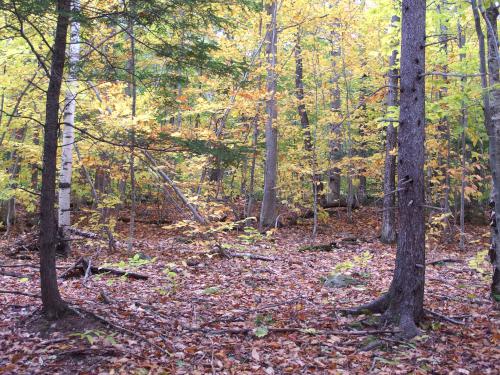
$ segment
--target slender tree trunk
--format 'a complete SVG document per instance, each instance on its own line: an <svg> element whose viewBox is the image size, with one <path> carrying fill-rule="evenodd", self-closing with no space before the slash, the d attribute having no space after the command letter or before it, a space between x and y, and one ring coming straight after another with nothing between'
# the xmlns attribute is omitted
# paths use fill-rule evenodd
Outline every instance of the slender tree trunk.
<svg viewBox="0 0 500 375"><path fill-rule="evenodd" d="M277 118L277 102L276 98L277 80L276 68L277 62L277 1L275 0L267 5L267 12L271 19L267 27L266 42L267 79L266 86L267 95L266 104L266 114L267 114L265 131L266 145L266 153L263 200L261 209L260 220L260 230L273 226L276 218L277 200L277 195L276 191L277 179L278 145L278 129L274 123Z"/></svg>
<svg viewBox="0 0 500 375"><path fill-rule="evenodd" d="M303 68L303 67L300 30L298 30L296 38L296 43L294 52L295 58L296 69L295 70L295 92L298 104L297 103L297 108L299 116L303 134L304 144L304 150L309 154L312 150L311 136L309 120L304 100Z"/></svg>
<svg viewBox="0 0 500 375"><path fill-rule="evenodd" d="M491 286L491 291L492 295L496 300L500 300L500 199L500 87L500 74L499 70L500 66L498 51L498 34L497 21L499 13L497 6L493 3L483 14L487 27L488 59L488 65L489 81L491 89L489 96L490 118L493 132L494 148L494 158L493 167L495 171L493 187L495 192L493 201L494 203L494 210L495 224L493 233L494 237L493 245L489 253L493 268L493 278Z"/></svg>
<svg viewBox="0 0 500 375"><path fill-rule="evenodd" d="M386 243L392 243L396 242L396 231L395 227L396 207L395 208L396 200L396 185L395 181L396 169L396 156L395 152L397 148L397 129L392 125L395 119L389 118L389 123L386 130L386 141L384 179L384 190L381 238L381 242ZM390 67L389 71L387 104L389 108L393 108L397 106L398 72L396 65L398 51L395 48L392 52L389 62ZM392 24L399 21L399 17L393 15L392 20Z"/></svg>
<svg viewBox="0 0 500 375"><path fill-rule="evenodd" d="M135 167L135 141L136 143L135 127L134 123L136 115L136 99L137 95L136 78L136 65L135 63L136 57L134 28L135 6L135 0L130 0L129 6L131 14L129 19L128 34L130 41L131 56L128 64L128 68L130 77L129 88L129 93L132 100L131 107L132 125L129 133L130 145L130 151L129 166L131 189L131 205L130 212L129 233L128 250L129 252L133 251L135 230L136 204L136 190Z"/></svg>
<svg viewBox="0 0 500 375"><path fill-rule="evenodd" d="M259 114L257 113L254 118L252 122L253 131L252 146L252 158L250 172L250 179L249 183L248 196L247 200L245 217L250 217L252 212L254 198L255 176L255 172L257 156L258 152L257 151L258 133L259 134L258 130ZM258 109L259 111L260 106L259 104Z"/></svg>
<svg viewBox="0 0 500 375"><path fill-rule="evenodd" d="M68 54L69 73L67 83L68 87L65 96L65 107L63 113L63 127L61 165L59 180L59 199L58 218L59 234L62 240L61 247L64 254L69 255L71 248L70 236L68 230L71 225L71 188L74 134L74 130L76 103L76 98L78 87L77 77L80 52L80 24L78 20L72 20L70 30L70 42ZM72 10L76 15L80 10L80 0L72 0Z"/></svg>
<svg viewBox="0 0 500 375"><path fill-rule="evenodd" d="M67 306L61 297L58 289L55 259L55 254L57 234L55 215L55 195L58 133L59 101L65 61L66 40L69 22L70 0L57 0L57 23L54 42L49 84L46 97L46 115L44 131L43 165L40 210L40 271L42 300L44 313L50 319L60 318L67 310Z"/></svg>
<svg viewBox="0 0 500 375"><path fill-rule="evenodd" d="M306 155L306 159L311 161L312 173L311 179L313 198L313 205L314 219L313 234L315 237L317 230L317 212L318 190L318 186L320 182L320 177L316 172L316 165L313 147L309 120L304 100L303 68L303 64L301 44L301 31L299 27L296 38L296 44L294 52L296 65L295 76L295 91L298 104L297 108L300 120L304 141L304 148ZM317 102L317 92L316 94L316 104Z"/></svg>
<svg viewBox="0 0 500 375"><path fill-rule="evenodd" d="M342 71L346 93L346 115L349 120L346 121L347 138L346 143L346 149L348 160L347 187L347 218L349 223L352 222L352 210L354 203L354 189L352 179L353 174L352 161L352 130L350 118L351 117L350 106L351 97L350 96L350 85L347 78L346 66L344 54L341 54L342 58Z"/></svg>
<svg viewBox="0 0 500 375"><path fill-rule="evenodd" d="M467 170L466 167L467 163L466 156L466 132L468 120L468 111L465 103L462 99L461 118L462 130L461 139L462 169L460 199L460 233L459 248L464 251L465 245L465 194ZM459 22L458 27L458 44L459 48L464 48L466 40L464 31ZM464 95L465 78L462 78L461 88ZM464 60L466 56L465 53L460 53L460 61Z"/></svg>
<svg viewBox="0 0 500 375"><path fill-rule="evenodd" d="M331 85L330 92L331 99L330 104L330 109L333 115L340 113L341 107L341 99L339 83L339 79L340 75L337 66L337 60L341 55L341 49L337 32L332 29L331 36L331 53L330 51L332 72L330 81ZM341 178L339 169L334 165L329 168L328 177L329 192L326 197L326 206L331 206L336 202L340 201ZM329 146L330 150L329 155L329 160L330 164L333 164L340 160L342 154L340 138L341 130L342 130L340 125L333 122L330 124L331 128ZM339 26L339 23L334 23L331 27L335 28Z"/></svg>

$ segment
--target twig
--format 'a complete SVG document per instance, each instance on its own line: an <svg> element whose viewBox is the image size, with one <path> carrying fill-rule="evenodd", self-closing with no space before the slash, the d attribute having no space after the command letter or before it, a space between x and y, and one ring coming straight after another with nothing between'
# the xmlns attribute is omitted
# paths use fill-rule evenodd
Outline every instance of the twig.
<svg viewBox="0 0 500 375"><path fill-rule="evenodd" d="M166 355L171 356L171 353L144 337L135 332L123 327L117 325L113 323L101 316L91 311L80 308L74 308L80 311L89 315L96 320L116 330L134 337L144 342L160 351Z"/></svg>
<svg viewBox="0 0 500 375"><path fill-rule="evenodd" d="M454 324L461 325L465 325L465 323L451 318L436 312L428 309L424 309L424 313L425 312L436 317Z"/></svg>

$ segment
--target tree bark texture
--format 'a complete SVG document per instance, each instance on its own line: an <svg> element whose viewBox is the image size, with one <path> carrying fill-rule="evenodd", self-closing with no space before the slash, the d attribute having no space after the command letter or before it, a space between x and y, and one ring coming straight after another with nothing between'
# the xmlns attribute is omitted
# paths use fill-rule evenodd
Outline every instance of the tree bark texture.
<svg viewBox="0 0 500 375"><path fill-rule="evenodd" d="M266 158L265 162L264 185L263 199L260 216L260 230L273 226L276 218L277 194L276 190L277 180L278 144L278 130L274 123L277 118L277 102L276 98L277 80L276 68L277 60L277 1L273 0L267 7L267 13L271 17L270 22L267 27L266 42L266 54L267 70L266 89L267 93L266 104L266 113L267 115L265 127Z"/></svg>
<svg viewBox="0 0 500 375"><path fill-rule="evenodd" d="M60 295L57 283L55 256L57 237L55 214L55 200L57 148L59 121L59 100L65 62L66 39L69 22L70 6L70 0L58 0L57 5L57 23L54 41L49 83L46 98L46 116L44 130L43 163L40 209L40 268L42 303L45 315L50 319L58 319L67 311L67 307Z"/></svg>

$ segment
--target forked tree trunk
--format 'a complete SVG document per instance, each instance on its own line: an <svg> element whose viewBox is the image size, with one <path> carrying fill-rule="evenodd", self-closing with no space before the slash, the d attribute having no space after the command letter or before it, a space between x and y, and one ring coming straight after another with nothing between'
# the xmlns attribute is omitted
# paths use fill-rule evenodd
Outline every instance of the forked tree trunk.
<svg viewBox="0 0 500 375"><path fill-rule="evenodd" d="M398 198L399 218L399 233L394 275L388 292L372 303L355 310L357 312L367 310L384 313L384 320L399 323L402 337L414 337L419 331L416 325L424 315L423 305L425 274L424 168L425 108L425 23L426 7L425 0L402 0L402 40L400 66L401 76L399 128L398 133L399 152L398 157L398 166L399 194Z"/></svg>
<svg viewBox="0 0 500 375"><path fill-rule="evenodd" d="M61 297L58 289L55 259L55 253L57 237L55 214L55 199L56 175L59 108L59 101L65 61L65 54L67 33L69 22L70 0L57 0L57 24L54 42L49 84L46 96L46 116L44 130L43 165L40 207L40 273L42 302L45 315L50 319L60 318L67 310L67 306Z"/></svg>
<svg viewBox="0 0 500 375"><path fill-rule="evenodd" d="M62 153L61 158L61 166L59 180L59 199L58 218L59 234L62 240L61 244L62 251L65 255L69 255L71 248L68 230L71 224L71 188L74 138L74 127L75 119L76 99L78 87L77 76L80 53L80 24L78 20L72 20L70 30L70 42L68 55L69 73L67 83L68 87L65 96L65 105L63 119ZM72 10L76 15L80 10L80 0L72 0Z"/></svg>
<svg viewBox="0 0 500 375"><path fill-rule="evenodd" d="M277 118L277 102L276 98L277 80L276 68L277 60L277 1L273 0L267 7L267 12L271 19L267 27L266 42L267 77L266 84L267 97L266 102L266 113L267 115L265 129L266 152L263 199L260 216L260 229L262 230L273 226L276 218L277 198L276 190L277 178L278 144L278 129L274 123Z"/></svg>
<svg viewBox="0 0 500 375"><path fill-rule="evenodd" d="M386 243L392 243L396 242L396 234L395 221L396 213L395 208L396 200L395 185L396 165L397 129L392 125L395 119L389 118L389 122L386 131L385 162L384 177L382 225L381 232L381 242ZM395 48L392 52L389 62L390 69L389 70L387 105L390 108L394 108L397 104L398 74L398 70L396 67L396 63L398 51ZM394 27L396 22L399 22L399 17L393 15L390 26Z"/></svg>

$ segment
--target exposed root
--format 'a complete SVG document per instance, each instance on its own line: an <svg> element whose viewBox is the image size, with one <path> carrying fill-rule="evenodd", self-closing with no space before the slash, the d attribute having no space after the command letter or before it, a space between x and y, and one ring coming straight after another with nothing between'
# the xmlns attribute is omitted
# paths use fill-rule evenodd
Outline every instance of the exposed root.
<svg viewBox="0 0 500 375"><path fill-rule="evenodd" d="M387 309L389 305L390 300L389 293L385 293L375 300L367 304L359 306L359 307L351 309L346 309L340 310L343 312L351 315L374 314L380 314L384 313Z"/></svg>

